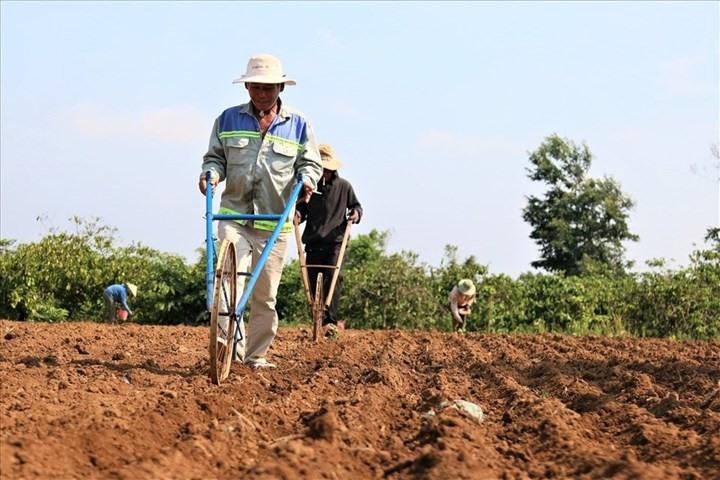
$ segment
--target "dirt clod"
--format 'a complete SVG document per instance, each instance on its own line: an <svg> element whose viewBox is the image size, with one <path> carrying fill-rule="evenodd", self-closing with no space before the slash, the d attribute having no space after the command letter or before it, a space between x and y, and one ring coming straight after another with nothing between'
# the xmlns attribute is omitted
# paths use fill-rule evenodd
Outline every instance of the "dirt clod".
<svg viewBox="0 0 720 480"><path fill-rule="evenodd" d="M41 365L41 361L39 357L25 357L21 359L20 358L19 362L27 367L38 367Z"/></svg>
<svg viewBox="0 0 720 480"><path fill-rule="evenodd" d="M333 408L326 406L313 414L307 419L308 433L308 437L315 439L323 439L332 442L339 428L337 417Z"/></svg>

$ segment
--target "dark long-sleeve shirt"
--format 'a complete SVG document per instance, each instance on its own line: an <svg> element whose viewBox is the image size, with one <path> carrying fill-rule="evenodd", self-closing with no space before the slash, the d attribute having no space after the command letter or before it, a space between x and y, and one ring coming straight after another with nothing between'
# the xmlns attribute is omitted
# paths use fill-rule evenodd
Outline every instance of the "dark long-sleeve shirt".
<svg viewBox="0 0 720 480"><path fill-rule="evenodd" d="M341 243L344 235L347 221L347 211L351 209L357 211L360 220L363 212L361 205L356 196L350 182L340 177L336 172L329 180L323 181L322 177L318 184L318 194L313 194L309 203L298 203L297 210L301 216L301 221L307 221L302 238L303 243L310 244Z"/></svg>

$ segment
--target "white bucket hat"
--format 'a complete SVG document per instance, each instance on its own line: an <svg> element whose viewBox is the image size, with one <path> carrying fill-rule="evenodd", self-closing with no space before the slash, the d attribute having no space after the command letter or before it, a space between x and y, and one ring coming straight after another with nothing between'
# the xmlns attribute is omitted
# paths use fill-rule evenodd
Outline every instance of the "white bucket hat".
<svg viewBox="0 0 720 480"><path fill-rule="evenodd" d="M335 171L343 166L342 162L336 157L333 150L331 146L327 144L320 144L318 147L321 156L322 164L323 168L328 170Z"/></svg>
<svg viewBox="0 0 720 480"><path fill-rule="evenodd" d="M250 58L247 64L246 73L239 78L233 80L232 84L249 83L275 84L296 85L295 80L289 79L283 74L281 62L278 58L268 54L259 54Z"/></svg>

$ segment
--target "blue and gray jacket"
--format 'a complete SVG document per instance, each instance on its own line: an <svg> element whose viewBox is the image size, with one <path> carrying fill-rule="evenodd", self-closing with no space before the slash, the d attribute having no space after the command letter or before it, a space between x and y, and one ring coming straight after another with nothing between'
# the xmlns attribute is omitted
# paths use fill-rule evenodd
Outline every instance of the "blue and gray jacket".
<svg viewBox="0 0 720 480"><path fill-rule="evenodd" d="M323 170L319 152L312 128L303 114L279 102L280 109L263 139L258 120L253 116L251 102L226 109L215 121L210 139L208 150L203 159L202 172L210 171L213 177L226 182L219 210L220 214L278 214L283 211L293 189L297 175L315 188ZM253 221L255 229L274 230L275 221ZM284 226L283 231L290 231L293 225L289 222Z"/></svg>

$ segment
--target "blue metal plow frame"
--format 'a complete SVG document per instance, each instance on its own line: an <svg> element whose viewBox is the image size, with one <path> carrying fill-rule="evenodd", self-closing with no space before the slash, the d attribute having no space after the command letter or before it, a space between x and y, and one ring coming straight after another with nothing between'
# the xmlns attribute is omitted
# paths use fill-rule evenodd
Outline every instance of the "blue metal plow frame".
<svg viewBox="0 0 720 480"><path fill-rule="evenodd" d="M264 266L271 251L297 200L303 184L299 176L284 210L281 214L214 214L212 210L213 206L213 197L212 186L210 182L211 176L210 172L206 172L206 212L205 216L206 224L206 247L207 251L206 272L206 291L207 309L209 316L211 313L213 300L214 274L215 270L214 266L215 248L213 230L213 221L220 220L254 220L277 221L276 227L266 243L261 255L258 261L250 273L239 272L249 278L245 285L244 291L236 307L234 319L236 323L235 336L235 345L242 339L238 322L243 321L243 313L250 297L258 277Z"/></svg>

